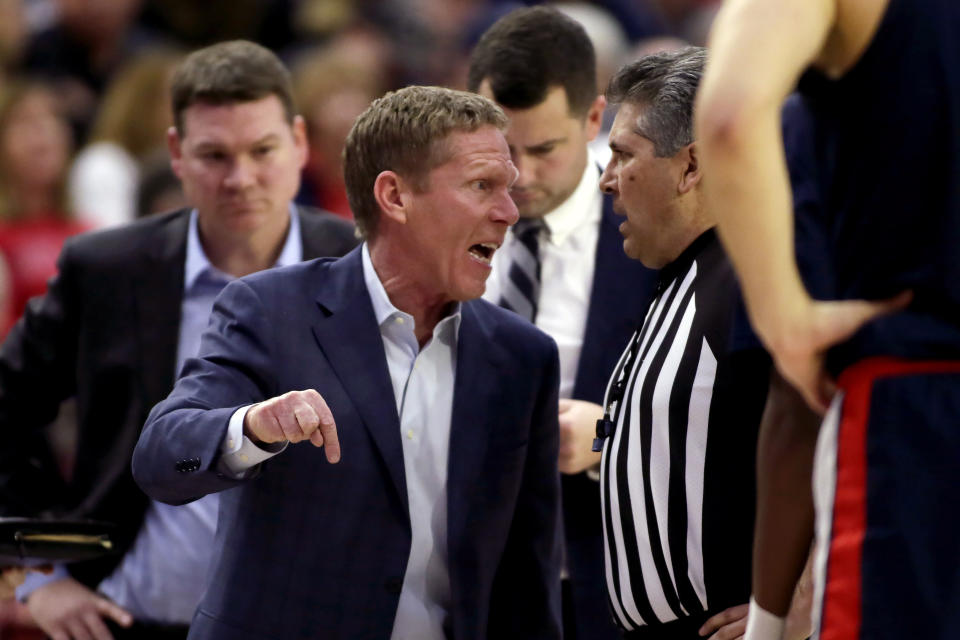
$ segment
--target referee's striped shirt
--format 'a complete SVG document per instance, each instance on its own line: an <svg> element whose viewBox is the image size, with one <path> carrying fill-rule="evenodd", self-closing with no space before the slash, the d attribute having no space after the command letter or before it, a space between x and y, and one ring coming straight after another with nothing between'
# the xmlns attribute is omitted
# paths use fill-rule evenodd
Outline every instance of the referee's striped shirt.
<svg viewBox="0 0 960 640"><path fill-rule="evenodd" d="M608 386L606 408L616 429L605 441L601 466L601 490L607 586L614 617L627 631L686 618L704 619L722 609L747 602L750 594L750 564L755 491L755 456L757 429L767 391L769 362L761 351L731 352L732 319L740 298L734 274L713 229L695 240L675 261L661 270L659 286L641 327L633 336ZM617 402L618 385L624 398Z"/></svg>

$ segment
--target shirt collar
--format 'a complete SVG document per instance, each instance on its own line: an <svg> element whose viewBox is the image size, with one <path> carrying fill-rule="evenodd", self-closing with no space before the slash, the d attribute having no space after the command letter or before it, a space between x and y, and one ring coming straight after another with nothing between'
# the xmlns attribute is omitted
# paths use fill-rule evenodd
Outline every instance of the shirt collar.
<svg viewBox="0 0 960 640"><path fill-rule="evenodd" d="M717 236L715 226L706 230L685 248L677 258L670 263L661 268L658 274L659 282L664 286L679 276L686 273L692 263L706 248L719 241Z"/></svg>
<svg viewBox="0 0 960 640"><path fill-rule="evenodd" d="M368 244L364 242L361 249L364 280L369 294L378 326L382 326L385 322L398 315L408 319L413 327L413 319L411 315L396 308L390 300L372 264ZM457 302L450 313L438 323L437 330L452 322L454 333L458 333L461 317L462 304Z"/></svg>
<svg viewBox="0 0 960 640"><path fill-rule="evenodd" d="M567 237L583 224L598 218L601 210L600 204L602 195L599 189L599 168L592 153L588 153L587 162L579 184L567 199L557 207L543 217L549 231L549 241L556 245L562 245Z"/></svg>
<svg viewBox="0 0 960 640"><path fill-rule="evenodd" d="M184 289L189 291L200 276L206 272L217 274L226 279L234 279L228 274L224 273L212 265L206 255L199 238L198 223L198 211L194 208L190 214L187 239L185 268ZM296 213L296 207L291 203L289 207L290 221L289 229L281 251L274 266L286 266L302 261L303 251L299 217Z"/></svg>

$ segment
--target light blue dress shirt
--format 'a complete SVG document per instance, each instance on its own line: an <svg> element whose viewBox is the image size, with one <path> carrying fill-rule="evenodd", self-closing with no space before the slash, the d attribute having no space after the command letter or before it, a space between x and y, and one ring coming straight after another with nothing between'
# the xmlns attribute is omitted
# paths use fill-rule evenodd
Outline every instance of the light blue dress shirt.
<svg viewBox="0 0 960 640"><path fill-rule="evenodd" d="M151 500L146 513L144 523L132 545L112 574L102 581L98 590L131 613L136 620L169 624L189 624L205 587L218 515L218 494L212 494L186 505L172 506ZM177 372L181 370L184 362L198 353L201 334L207 325L214 300L226 284L235 278L215 268L206 256L199 238L197 213L194 209L189 220L184 273L184 286L177 356ZM302 245L299 218L291 204L290 227L275 266L294 264L302 260ZM17 595L22 599L43 584L67 574L62 566L51 576L31 575L31 579Z"/></svg>
<svg viewBox="0 0 960 640"><path fill-rule="evenodd" d="M183 506L173 506L150 500L144 523L132 546L114 572L100 584L99 591L129 611L138 620L168 623L188 624L204 590L217 522L219 494L211 494ZM204 252L199 236L197 214L194 209L189 222L182 307L177 358L177 372L181 370L186 360L198 353L202 332L206 328L215 298L226 285L235 278L212 265ZM290 228L275 266L294 264L302 260L302 247L299 218L291 204Z"/></svg>

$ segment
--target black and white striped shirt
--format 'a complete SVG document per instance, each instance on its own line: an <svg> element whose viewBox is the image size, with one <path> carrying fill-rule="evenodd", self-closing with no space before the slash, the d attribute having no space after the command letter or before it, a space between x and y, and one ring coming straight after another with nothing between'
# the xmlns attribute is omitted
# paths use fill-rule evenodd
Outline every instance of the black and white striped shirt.
<svg viewBox="0 0 960 640"><path fill-rule="evenodd" d="M762 352L732 352L731 345L732 322L739 295L735 276L713 229L695 240L675 261L661 270L657 293L640 328L632 338L607 389L606 408L615 428L604 444L601 468L601 485L607 585L615 620L626 630L692 617L702 618L732 605L748 602L750 590L750 560L755 493L754 466L757 430L767 390L769 362Z"/></svg>

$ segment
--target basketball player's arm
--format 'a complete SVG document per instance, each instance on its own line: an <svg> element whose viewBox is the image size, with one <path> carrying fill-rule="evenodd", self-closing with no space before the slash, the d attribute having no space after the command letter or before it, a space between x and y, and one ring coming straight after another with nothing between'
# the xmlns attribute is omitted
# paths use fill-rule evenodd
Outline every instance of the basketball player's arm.
<svg viewBox="0 0 960 640"><path fill-rule="evenodd" d="M782 618L791 610L791 602L808 560L814 529L814 512L812 492L812 475L814 454L819 428L819 417L807 407L801 395L774 371L771 376L768 398L760 426L757 454L757 505L753 557L753 598L762 608ZM799 599L804 601L804 606L799 607L798 618L809 617L809 588L804 584Z"/></svg>
<svg viewBox="0 0 960 640"><path fill-rule="evenodd" d="M795 85L802 71L812 62L824 44L832 22L835 0L729 0L718 14L710 36L710 54L695 107L697 135L705 168L704 181L705 196L718 220L719 232L740 277L750 317L762 341L778 361L782 332L797 318L805 317L810 300L801 281L794 254L791 194L781 131L780 112L783 101Z"/></svg>
<svg viewBox="0 0 960 640"><path fill-rule="evenodd" d="M749 314L760 338L770 351L778 368L814 409L824 412L834 389L823 369L823 356L829 347L843 340L875 316L905 306L909 295L881 302L847 301L814 303L803 286L794 255L791 198L781 132L780 111L784 99L795 86L801 73L824 52L835 21L836 0L730 0L718 15L710 38L710 58L702 81L696 107L697 138L703 160L705 195L718 220L719 232L741 280Z"/></svg>

